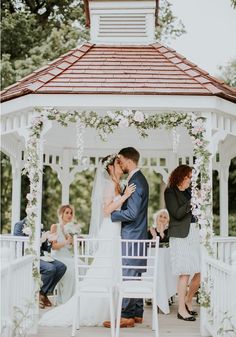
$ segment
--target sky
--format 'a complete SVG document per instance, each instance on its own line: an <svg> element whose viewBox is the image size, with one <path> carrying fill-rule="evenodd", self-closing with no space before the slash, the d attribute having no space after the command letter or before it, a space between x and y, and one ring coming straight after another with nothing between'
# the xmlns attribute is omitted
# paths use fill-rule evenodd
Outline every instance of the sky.
<svg viewBox="0 0 236 337"><path fill-rule="evenodd" d="M217 66L224 66L231 60L236 57L236 9L232 9L230 0L169 0L173 5L172 7L174 15L183 21L187 33L183 35L175 40L168 41L167 45L186 57L188 59L214 76L220 75L220 71Z"/></svg>

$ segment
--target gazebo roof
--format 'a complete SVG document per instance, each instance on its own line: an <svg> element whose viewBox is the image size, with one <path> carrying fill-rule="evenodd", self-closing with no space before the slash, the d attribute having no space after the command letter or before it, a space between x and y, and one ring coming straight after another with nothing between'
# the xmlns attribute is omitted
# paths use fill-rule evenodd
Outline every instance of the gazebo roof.
<svg viewBox="0 0 236 337"><path fill-rule="evenodd" d="M86 43L81 46L68 52L41 69L35 71L26 77L2 91L2 102L10 100L28 94L100 94L153 95L185 95L208 96L218 96L230 101L236 102L236 90L228 86L215 78L210 76L207 72L202 70L172 49L158 43L146 45L99 45L90 43Z"/></svg>

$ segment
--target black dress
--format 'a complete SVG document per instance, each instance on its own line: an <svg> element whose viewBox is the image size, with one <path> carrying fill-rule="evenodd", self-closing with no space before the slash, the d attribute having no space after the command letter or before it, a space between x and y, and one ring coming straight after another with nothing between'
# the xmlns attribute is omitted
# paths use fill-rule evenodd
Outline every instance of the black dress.
<svg viewBox="0 0 236 337"><path fill-rule="evenodd" d="M155 230L156 234L160 239L159 240L159 247L168 247L169 245L168 229L165 229L164 232L164 237L162 238L156 228L152 228ZM153 237L149 228L148 233L148 238L150 241Z"/></svg>

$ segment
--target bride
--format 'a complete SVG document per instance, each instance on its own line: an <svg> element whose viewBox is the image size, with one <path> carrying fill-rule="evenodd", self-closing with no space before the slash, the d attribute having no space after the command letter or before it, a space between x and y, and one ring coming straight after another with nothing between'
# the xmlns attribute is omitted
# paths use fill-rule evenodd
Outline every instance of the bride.
<svg viewBox="0 0 236 337"><path fill-rule="evenodd" d="M92 197L92 210L90 223L89 236L95 238L104 238L108 239L120 236L121 226L120 222L112 222L110 216L111 212L120 208L125 201L135 190L135 185L132 184L126 187L124 194L121 196L120 179L123 174L123 172L118 162L118 158L116 154L105 156L99 163L94 182ZM82 298L81 300L80 321L80 326L91 326L102 325L103 321L109 319L109 303L107 298L93 298L93 305L88 301ZM69 301L45 313L39 322L40 325L49 326L69 326L72 324L73 312L75 304L75 295ZM91 274L93 270L93 266L96 262L96 255L95 258L89 269Z"/></svg>

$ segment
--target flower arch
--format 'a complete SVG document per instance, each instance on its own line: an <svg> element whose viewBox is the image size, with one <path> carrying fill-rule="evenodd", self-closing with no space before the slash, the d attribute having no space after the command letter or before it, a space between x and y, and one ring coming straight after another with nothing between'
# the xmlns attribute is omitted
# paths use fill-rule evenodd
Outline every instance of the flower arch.
<svg viewBox="0 0 236 337"><path fill-rule="evenodd" d="M62 112L54 108L51 109L37 110L38 114L32 120L29 132L29 137L26 150L26 161L23 173L27 175L30 181L30 192L27 196L28 203L26 208L27 218L27 224L29 236L29 247L28 252L36 256L37 255L33 245L35 237L35 224L37 216L38 194L41 170L40 165L40 140L44 124L47 119L56 121L61 125L66 127L71 122L76 123L78 153L79 159L82 159L83 149L83 133L86 127L93 128L97 130L102 140L106 141L109 134L112 134L116 128L120 128L135 127L141 137L148 137L147 130L163 128L170 129L181 125L187 129L193 143L193 152L195 159L193 167L192 184L192 197L191 201L193 214L197 217L198 223L201 227L200 231L201 241L209 255L213 255L212 242L213 233L212 226L212 217L208 211L211 204L212 195L211 188L209 166L211 154L208 150L208 142L206 137L205 118L201 117L194 113L181 113L145 114L140 111L128 109L121 111L107 111L106 116L99 116L99 114L93 111L84 111ZM35 279L39 281L40 279L36 263L34 267L34 273ZM201 188L198 188L199 180Z"/></svg>

